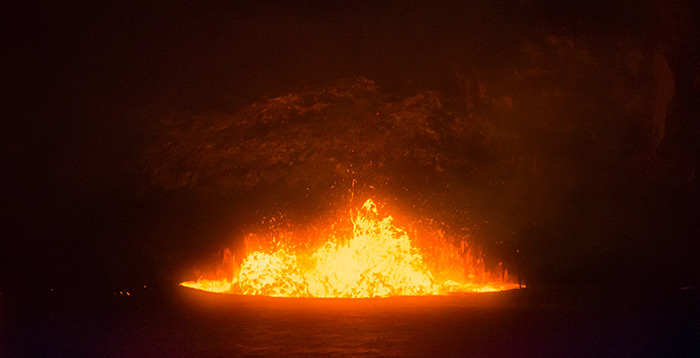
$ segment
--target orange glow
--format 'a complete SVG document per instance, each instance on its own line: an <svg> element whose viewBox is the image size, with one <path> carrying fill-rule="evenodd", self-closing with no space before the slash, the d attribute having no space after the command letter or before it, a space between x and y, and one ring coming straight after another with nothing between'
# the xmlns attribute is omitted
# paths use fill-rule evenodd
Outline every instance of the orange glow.
<svg viewBox="0 0 700 358"><path fill-rule="evenodd" d="M457 292L491 292L517 288L517 284L509 283L505 272L491 273L485 271L483 260L475 256L464 242L460 249L446 242L443 233L439 231L426 234L421 246L403 230L395 226L391 216L381 217L373 200L367 200L359 211L352 215L351 221L352 227L345 236L335 232L319 247L314 250L297 250L291 240L276 238L274 247L250 252L227 276L219 273L217 278L183 282L182 286L213 292L282 297L333 297L356 298L419 295L442 295Z"/></svg>

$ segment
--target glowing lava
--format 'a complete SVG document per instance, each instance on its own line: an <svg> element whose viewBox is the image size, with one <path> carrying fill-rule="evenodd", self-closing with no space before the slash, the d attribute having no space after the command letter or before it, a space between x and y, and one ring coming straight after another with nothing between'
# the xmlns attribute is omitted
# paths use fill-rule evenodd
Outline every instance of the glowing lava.
<svg viewBox="0 0 700 358"><path fill-rule="evenodd" d="M405 231L393 225L391 216L380 217L376 206L372 200L367 200L362 207L352 218L352 234L347 237L332 236L313 252L302 252L286 241L278 241L273 249L249 252L239 267L232 270L229 277L183 282L182 286L213 292L284 297L339 297L352 298L421 295L438 295L456 292L489 292L517 288L518 284L508 283L505 273L491 274L485 271L483 260L474 257L464 243L460 249L446 242L440 232L422 251L415 245Z"/></svg>

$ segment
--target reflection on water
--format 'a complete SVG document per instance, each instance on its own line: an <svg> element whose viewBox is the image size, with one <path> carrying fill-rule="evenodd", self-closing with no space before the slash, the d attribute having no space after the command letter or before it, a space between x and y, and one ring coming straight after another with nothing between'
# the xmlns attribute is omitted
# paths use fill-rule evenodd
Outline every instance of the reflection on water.
<svg viewBox="0 0 700 358"><path fill-rule="evenodd" d="M75 305L75 296L38 299L30 311L9 301L0 301L1 312L14 312L19 329L5 330L8 355L0 343L0 356L133 357L445 357L638 356L699 356L686 353L700 351L696 337L700 313L697 296L684 291L638 291L623 293L615 290L577 289L529 289L490 293L432 297L400 297L369 299L276 298L214 294L182 288L141 295L120 296L86 305Z"/></svg>
<svg viewBox="0 0 700 358"><path fill-rule="evenodd" d="M312 356L365 357L388 356L404 357L460 355L478 351L472 348L487 334L488 339L505 325L504 314L509 309L502 307L496 309L491 305L502 302L497 296L443 297L409 297L359 300L341 299L291 299L219 295L194 292L188 297L196 307L196 314L188 319L199 320L200 330L193 342L199 346L190 348L212 354L250 357L267 356L305 357Z"/></svg>
<svg viewBox="0 0 700 358"><path fill-rule="evenodd" d="M514 320L522 320L522 314L529 314L518 306L515 293L472 294L446 297L401 297L377 299L294 299L238 296L210 294L188 290L184 292L185 299L194 309L187 318L199 327L188 338L193 345L188 348L214 356L261 357L285 356L290 357L386 357L491 356L506 356L519 355L522 345L511 336ZM554 333L562 339L577 339L568 330L562 329ZM536 335L521 331L519 339L539 340Z"/></svg>

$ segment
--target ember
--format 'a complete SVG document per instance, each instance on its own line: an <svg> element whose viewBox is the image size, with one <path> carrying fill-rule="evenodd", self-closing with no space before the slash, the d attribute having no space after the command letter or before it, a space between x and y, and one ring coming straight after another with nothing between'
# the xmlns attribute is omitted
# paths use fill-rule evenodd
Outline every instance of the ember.
<svg viewBox="0 0 700 358"><path fill-rule="evenodd" d="M181 283L180 285L206 291L282 297L333 297L356 298L419 295L441 295L457 292L490 292L516 288L517 284L509 283L505 272L496 274L485 272L483 260L476 258L465 242L460 249L442 239L442 233L438 233L420 247L408 235L406 231L394 225L392 215L381 216L373 200L367 200L359 211L353 214L350 221L352 227L346 236L335 232L319 247L314 250L298 250L290 239L277 238L273 248L250 252L238 267L226 277L205 278Z"/></svg>

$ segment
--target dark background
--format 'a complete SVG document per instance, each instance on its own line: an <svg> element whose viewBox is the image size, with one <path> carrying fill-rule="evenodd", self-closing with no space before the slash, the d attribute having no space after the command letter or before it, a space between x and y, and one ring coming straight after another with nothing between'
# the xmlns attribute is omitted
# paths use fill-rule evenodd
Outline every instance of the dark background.
<svg viewBox="0 0 700 358"><path fill-rule="evenodd" d="M509 127L522 141L515 148L547 169L536 173L537 182L524 180L523 199L472 204L490 224L481 237L486 253L505 261L531 285L619 285L683 287L697 285L700 273L700 216L697 165L700 152L698 114L699 69L697 5L689 1L592 1L572 6L541 1L413 2L306 2L302 5L282 2L145 2L134 3L44 2L3 10L2 117L2 233L0 290L5 294L47 292L51 289L81 293L111 292L144 284L175 284L195 265L242 236L245 221L256 216L245 211L265 196L256 191L204 196L193 186L165 189L142 160L160 139L162 120L175 116L195 121L196 114L234 114L255 103L306 88L321 88L358 75L374 81L387 98L400 99L429 90L456 101L462 113L497 114L500 98L513 100L511 117L521 124ZM527 173L497 163L493 166L506 178L528 178ZM523 76L528 68L536 73L532 80L517 82L506 77L515 70ZM274 197L263 202L288 202L292 199ZM563 177L580 178L564 184L558 181ZM486 185L480 194L498 191ZM655 132L661 122L665 131L662 136ZM491 92L479 93L479 83Z"/></svg>

